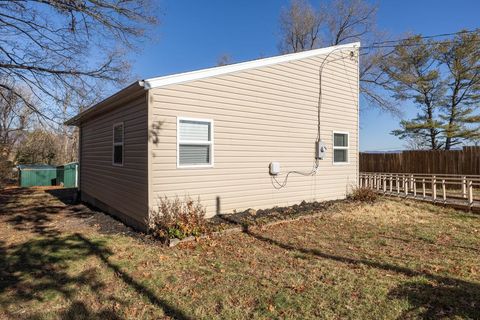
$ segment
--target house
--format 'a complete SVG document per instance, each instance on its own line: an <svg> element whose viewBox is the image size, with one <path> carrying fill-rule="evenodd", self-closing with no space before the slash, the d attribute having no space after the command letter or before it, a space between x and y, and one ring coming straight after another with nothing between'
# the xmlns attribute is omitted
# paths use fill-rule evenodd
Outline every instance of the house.
<svg viewBox="0 0 480 320"><path fill-rule="evenodd" d="M302 201L319 201L344 198L351 187L358 182L359 60L359 43L352 43L196 71L148 79L134 83L66 122L80 128L80 173L79 186L82 200L114 215L133 227L143 229L150 210L155 208L159 198L189 195L196 200L198 196L207 209L207 216L252 208L266 208L296 204Z"/></svg>

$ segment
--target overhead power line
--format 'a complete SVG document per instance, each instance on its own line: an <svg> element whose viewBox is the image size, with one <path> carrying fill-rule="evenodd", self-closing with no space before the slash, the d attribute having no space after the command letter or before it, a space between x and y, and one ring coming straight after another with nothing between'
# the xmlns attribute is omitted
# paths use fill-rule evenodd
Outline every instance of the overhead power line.
<svg viewBox="0 0 480 320"><path fill-rule="evenodd" d="M421 36L418 38L424 39L428 39L442 37L452 36L461 34L465 34L477 32L479 31L479 28L472 30L464 30L456 32L451 33L447 33L432 35ZM390 40L383 41L377 42L373 42L372 45L379 45L388 43L392 43L399 42L410 39L411 38L402 38L404 39Z"/></svg>
<svg viewBox="0 0 480 320"><path fill-rule="evenodd" d="M390 40L378 42L373 42L372 44L360 47L360 49L366 50L367 49L385 48L406 47L412 47L416 46L423 45L418 43L410 44L402 44L401 42L411 39L413 36L409 38L405 38L394 40ZM466 30L453 33L448 33L432 35L422 36L417 37L423 39L429 39L441 37L451 36L455 35L472 33L480 31L480 29L473 30ZM449 41L438 41L429 43L429 45L439 44L444 43L458 43L458 41L453 40ZM480 40L471 40L476 42Z"/></svg>

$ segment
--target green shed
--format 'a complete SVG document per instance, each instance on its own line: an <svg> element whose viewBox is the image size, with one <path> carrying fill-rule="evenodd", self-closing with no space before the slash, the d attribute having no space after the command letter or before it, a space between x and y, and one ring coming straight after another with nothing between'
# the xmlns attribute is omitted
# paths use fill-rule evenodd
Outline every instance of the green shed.
<svg viewBox="0 0 480 320"><path fill-rule="evenodd" d="M78 174L77 176L78 165L77 161L60 166L56 166L41 164L18 165L19 183L20 187L45 186L53 186L58 185L67 188L75 188L78 184Z"/></svg>
<svg viewBox="0 0 480 320"><path fill-rule="evenodd" d="M21 187L44 186L53 186L57 184L57 168L54 166L42 164L32 164L28 165L18 165L19 179L19 183Z"/></svg>
<svg viewBox="0 0 480 320"><path fill-rule="evenodd" d="M78 176L77 175L78 164L77 162L73 162L60 166L57 167L57 184L61 184L63 183L64 188L72 188L77 187Z"/></svg>

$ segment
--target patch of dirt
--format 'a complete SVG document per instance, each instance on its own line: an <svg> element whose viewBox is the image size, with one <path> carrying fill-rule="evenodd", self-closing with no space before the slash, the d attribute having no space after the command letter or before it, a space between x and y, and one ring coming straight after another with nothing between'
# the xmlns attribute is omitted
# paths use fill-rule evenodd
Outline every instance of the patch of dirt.
<svg viewBox="0 0 480 320"><path fill-rule="evenodd" d="M84 204L79 204L77 200L78 197L76 189L66 189L55 187L36 188L11 188L0 190L0 221L4 222L15 230L21 231L32 232L41 235L55 235L64 232L97 232L103 234L120 234L134 236L141 235L121 222L106 214Z"/></svg>

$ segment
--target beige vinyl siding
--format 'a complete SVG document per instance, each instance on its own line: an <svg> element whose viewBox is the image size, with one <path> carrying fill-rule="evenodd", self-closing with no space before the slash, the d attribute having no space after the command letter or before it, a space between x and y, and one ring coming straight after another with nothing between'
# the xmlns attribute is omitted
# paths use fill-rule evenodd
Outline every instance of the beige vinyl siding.
<svg viewBox="0 0 480 320"><path fill-rule="evenodd" d="M148 110L145 91L140 95L132 96L130 100L125 102L109 111L91 119L81 125L81 155L80 186L82 193L89 196L84 196L89 202L92 197L113 209L111 214L119 214L122 219L136 227L141 227L148 213ZM112 165L113 147L113 125L120 122L124 123L124 149L123 166L116 166Z"/></svg>
<svg viewBox="0 0 480 320"><path fill-rule="evenodd" d="M317 110L319 90L319 67L324 57L322 56L287 62L151 89L149 93L151 120L150 126L157 126L158 142L150 145L151 150L150 205L155 206L157 198L162 196L189 195L195 198L199 196L207 207L208 217L216 213L216 197L220 198L222 212L252 208L265 208L275 206L291 205L302 201L343 199L351 186L356 184L358 172L358 65L356 59L351 59L347 50L331 54L323 73L321 127L321 137L328 147L327 158L321 161L317 176L308 177L291 174L285 188L276 189L268 171L270 161L280 161L282 174L276 179L281 183L289 170L310 172L314 162L314 144L317 134ZM214 119L214 168L176 168L177 134L176 117ZM349 133L349 164L333 164L333 131Z"/></svg>

